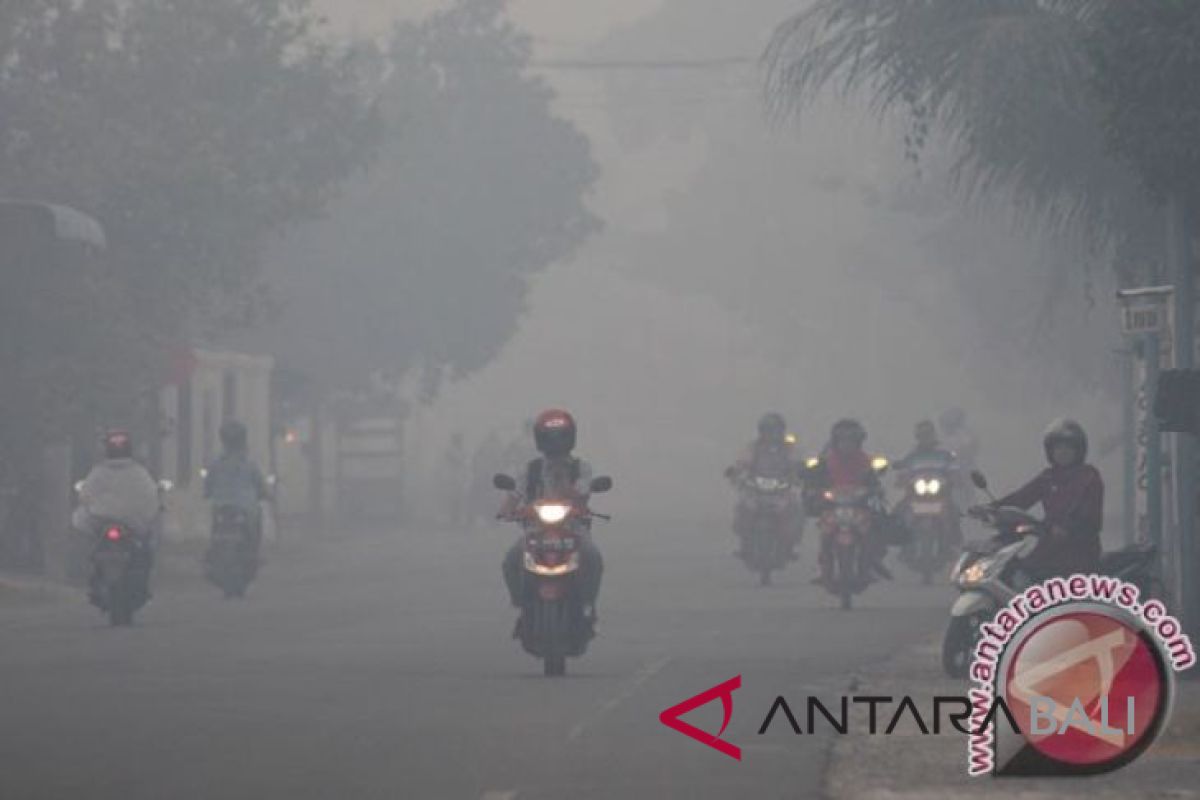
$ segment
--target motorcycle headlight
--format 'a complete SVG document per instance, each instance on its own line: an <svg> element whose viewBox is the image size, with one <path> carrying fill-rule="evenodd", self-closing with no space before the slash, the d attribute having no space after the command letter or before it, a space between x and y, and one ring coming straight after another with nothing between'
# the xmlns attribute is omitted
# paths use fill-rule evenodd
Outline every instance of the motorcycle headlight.
<svg viewBox="0 0 1200 800"><path fill-rule="evenodd" d="M973 585L982 582L989 575L997 560L993 558L984 558L971 564L963 570L959 577L958 582L963 585Z"/></svg>
<svg viewBox="0 0 1200 800"><path fill-rule="evenodd" d="M937 478L924 479L920 478L914 482L913 486L915 493L919 496L931 496L939 494L942 489L942 481Z"/></svg>
<svg viewBox="0 0 1200 800"><path fill-rule="evenodd" d="M570 511L570 506L562 504L547 503L536 505L536 511L539 518L544 524L552 525L560 523L565 520Z"/></svg>

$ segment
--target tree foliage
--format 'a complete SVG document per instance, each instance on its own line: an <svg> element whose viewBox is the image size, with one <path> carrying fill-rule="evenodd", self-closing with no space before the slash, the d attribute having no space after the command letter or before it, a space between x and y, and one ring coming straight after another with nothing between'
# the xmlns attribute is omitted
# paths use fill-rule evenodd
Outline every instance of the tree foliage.
<svg viewBox="0 0 1200 800"><path fill-rule="evenodd" d="M786 115L797 112L825 87L868 91L877 113L906 112L912 121L909 145L918 152L934 128L948 136L959 153L956 175L972 196L1006 191L1035 220L1054 230L1072 229L1117 244L1146 218L1138 180L1145 175L1144 164L1115 158L1110 144L1131 141L1119 128L1139 116L1131 107L1118 108L1112 91L1096 91L1111 80L1120 50L1135 38L1113 17L1156 5L1095 0L820 0L779 27L765 56L769 69L768 93L775 113ZM1161 62L1138 72L1130 80L1150 81L1163 91L1182 91L1195 76L1182 77L1186 64ZM1178 79L1172 89L1164 89L1164 68Z"/></svg>
<svg viewBox="0 0 1200 800"><path fill-rule="evenodd" d="M1136 3L1111 1L1093 4L1094 18L1086 41L1096 66L1091 89L1102 103L1104 128L1110 147L1137 170L1151 191L1158 197L1172 193L1200 200L1200 4L1183 0L1140 0Z"/></svg>
<svg viewBox="0 0 1200 800"><path fill-rule="evenodd" d="M106 261L91 274L71 278L88 293L67 292L49 268L6 275L8 297L47 297L65 312L33 319L16 334L39 354L37 343L56 342L53 355L4 364L5 388L9 407L28 407L31 397L54 397L59 403L40 405L44 425L34 426L29 418L6 416L2 424L17 430L44 433L70 426L70 419L85 413L106 421L162 380L168 354L189 338L199 324L244 298L257 281L260 250L269 235L288 223L318 214L345 175L367 156L375 127L348 56L321 43L307 0L27 0L0 4L0 186L5 196L74 206L102 221L110 244ZM120 380L97 380L97 372Z"/></svg>
<svg viewBox="0 0 1200 800"><path fill-rule="evenodd" d="M599 226L584 201L597 173L584 135L551 111L552 91L542 80L527 73L531 41L506 20L503 0L462 0L423 21L398 25L373 70L386 132L371 170L353 182L325 219L295 232L271 258L284 312L271 335L271 347L290 363L316 375L326 385L360 385L372 371L400 372L420 364L434 383L445 371L467 373L488 363L515 331L531 277L569 255Z"/></svg>

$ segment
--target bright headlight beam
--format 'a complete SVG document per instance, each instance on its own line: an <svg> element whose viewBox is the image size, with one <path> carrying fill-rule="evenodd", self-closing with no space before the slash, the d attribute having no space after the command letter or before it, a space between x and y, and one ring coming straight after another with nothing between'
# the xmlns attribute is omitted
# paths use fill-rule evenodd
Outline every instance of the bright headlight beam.
<svg viewBox="0 0 1200 800"><path fill-rule="evenodd" d="M536 507L539 519L546 524L557 524L563 521L568 515L570 511L570 506L559 504L543 504Z"/></svg>

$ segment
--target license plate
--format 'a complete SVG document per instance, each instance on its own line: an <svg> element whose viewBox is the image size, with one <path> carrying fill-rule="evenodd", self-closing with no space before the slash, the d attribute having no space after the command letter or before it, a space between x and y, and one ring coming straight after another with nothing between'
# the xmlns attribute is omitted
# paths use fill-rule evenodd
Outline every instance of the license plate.
<svg viewBox="0 0 1200 800"><path fill-rule="evenodd" d="M913 513L919 515L942 515L944 508L943 504L939 502L913 502L911 508Z"/></svg>
<svg viewBox="0 0 1200 800"><path fill-rule="evenodd" d="M556 583L547 583L539 584L539 597L544 600L556 600L560 598L562 593L561 587Z"/></svg>
<svg viewBox="0 0 1200 800"><path fill-rule="evenodd" d="M841 545L849 545L853 544L855 536L852 532L843 530L838 532L836 539L837 543Z"/></svg>

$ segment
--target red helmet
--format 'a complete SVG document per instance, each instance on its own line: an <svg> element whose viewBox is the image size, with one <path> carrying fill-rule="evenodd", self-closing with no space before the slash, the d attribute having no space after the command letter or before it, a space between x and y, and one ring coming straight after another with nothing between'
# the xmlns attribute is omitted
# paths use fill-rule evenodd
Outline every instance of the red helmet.
<svg viewBox="0 0 1200 800"><path fill-rule="evenodd" d="M104 433L103 442L106 459L124 459L133 457L133 447L132 438L128 430L110 429Z"/></svg>
<svg viewBox="0 0 1200 800"><path fill-rule="evenodd" d="M571 452L575 447L577 430L575 420L566 410L552 409L543 412L535 419L533 431L538 451L548 456L563 456Z"/></svg>

